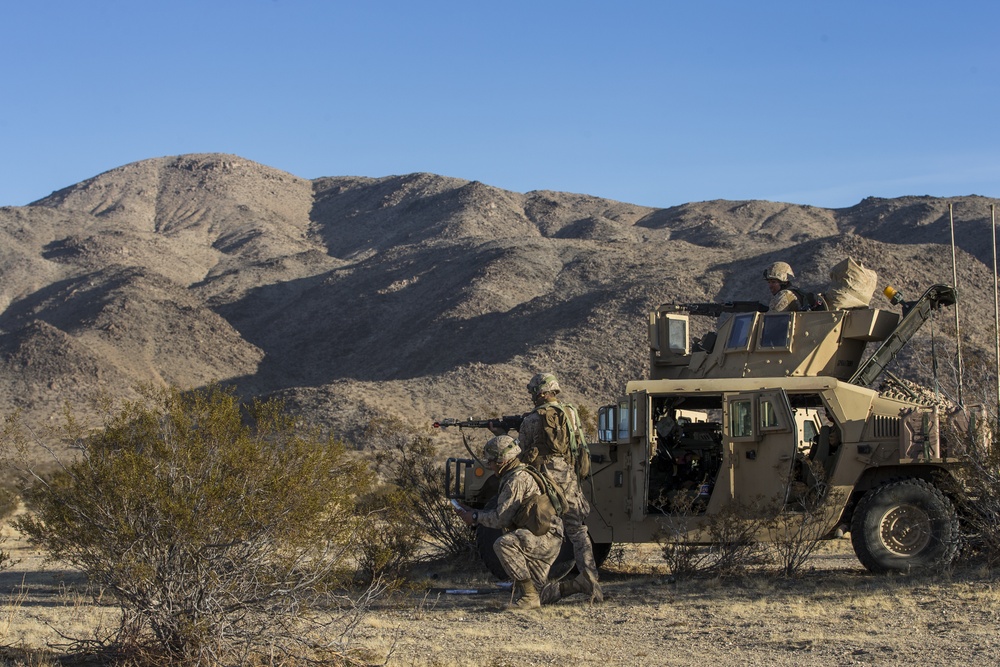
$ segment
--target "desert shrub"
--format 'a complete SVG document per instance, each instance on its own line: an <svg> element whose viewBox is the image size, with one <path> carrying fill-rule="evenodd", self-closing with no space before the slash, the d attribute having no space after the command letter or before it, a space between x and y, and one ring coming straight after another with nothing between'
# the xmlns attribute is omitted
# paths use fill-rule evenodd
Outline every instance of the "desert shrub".
<svg viewBox="0 0 1000 667"><path fill-rule="evenodd" d="M4 486L0 486L0 519L6 519L16 510L19 503L19 495L13 490ZM4 569L12 565L16 562L9 552L0 549L0 570ZM2 543L7 539L4 537L0 537L0 543Z"/></svg>
<svg viewBox="0 0 1000 667"><path fill-rule="evenodd" d="M807 459L801 463L811 471L810 477L817 482L809 489L799 482L792 482L792 488L798 487L801 492L784 507L784 511L767 521L766 525L769 541L767 546L782 575L791 576L798 574L828 532L828 528L843 505L844 493L829 488L825 481L825 473L821 465Z"/></svg>
<svg viewBox="0 0 1000 667"><path fill-rule="evenodd" d="M585 436L589 442L596 442L598 429L597 414L588 407L584 405L578 405L577 408L578 415L580 418Z"/></svg>
<svg viewBox="0 0 1000 667"><path fill-rule="evenodd" d="M13 489L6 486L0 486L0 520L6 519L14 513L18 506L20 501L19 494Z"/></svg>
<svg viewBox="0 0 1000 667"><path fill-rule="evenodd" d="M443 485L444 463L430 437L396 418L380 417L371 420L366 427L359 444L365 451L370 451L373 468L382 485L376 497L367 499L367 508L382 518L382 538L369 540L373 551L396 552L410 559L421 554L452 556L472 554L475 550L470 531L454 512L446 498ZM404 559L392 560L373 552L366 555L369 566L374 567L380 562L398 569L406 564Z"/></svg>
<svg viewBox="0 0 1000 667"><path fill-rule="evenodd" d="M413 517L410 511L410 498L404 491L392 485L382 484L359 500L358 508L372 519L364 526L358 545L358 573L360 581L373 581L380 578L392 584L398 583L408 567L417 558L420 545L420 531L414 529Z"/></svg>
<svg viewBox="0 0 1000 667"><path fill-rule="evenodd" d="M661 548L662 555L671 574L677 579L695 576L728 576L740 574L751 568L760 566L767 562L768 555L766 546L757 540L757 535L764 527L766 522L756 506L737 505L725 508L717 514L703 515L697 505L686 508L674 505L670 513L661 521L656 539ZM693 531L688 528L698 519L705 519L703 531Z"/></svg>
<svg viewBox="0 0 1000 667"><path fill-rule="evenodd" d="M102 430L86 435L70 418L64 433L79 455L52 474L37 477L23 492L32 513L17 520L16 526L53 558L75 565L122 608L118 626L83 647L128 658L133 662L194 665L309 660L340 662L350 652L349 633L377 590L372 587L352 599L343 586L353 578L353 552L364 517L355 512L355 498L367 490L370 476L364 465L346 456L342 444L299 430L277 401L241 404L233 391L212 387L187 394L175 389L145 390L141 398L107 412ZM15 447L25 432L7 429L8 444Z"/></svg>
<svg viewBox="0 0 1000 667"><path fill-rule="evenodd" d="M960 489L944 488L947 493L958 500L964 544L960 555L964 560L981 562L993 569L1000 561L1000 439L995 416L982 409L952 416L945 428L945 436L951 447L958 449L965 459L965 465L960 471Z"/></svg>

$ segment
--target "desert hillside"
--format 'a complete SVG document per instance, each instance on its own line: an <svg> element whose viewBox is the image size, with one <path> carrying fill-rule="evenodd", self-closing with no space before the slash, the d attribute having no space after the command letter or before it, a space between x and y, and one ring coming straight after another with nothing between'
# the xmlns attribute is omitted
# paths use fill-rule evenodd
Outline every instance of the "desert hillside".
<svg viewBox="0 0 1000 667"><path fill-rule="evenodd" d="M151 159L118 167L23 207L0 207L0 405L4 414L19 409L32 423L50 424L66 402L79 405L100 392L128 396L139 383L171 383L190 388L215 380L235 384L244 395L282 395L307 418L347 437L371 416L386 413L420 425L439 417L507 413L527 407L524 383L536 369L557 372L571 401L594 408L616 397L628 379L646 376L646 312L662 302L767 299L761 269L777 259L791 262L804 289L824 291L831 267L848 255L879 272L879 288L889 283L912 297L934 282L952 283L949 206L954 206L964 356L970 369L992 368L994 344L990 200L983 197L867 199L848 209L827 209L762 201L708 201L658 210L584 195L550 191L508 192L482 183L421 173L380 178L330 177L308 180L231 155L203 154ZM931 335L939 351L955 348L952 311L925 330L893 370L927 382ZM889 307L878 293L872 304Z"/></svg>

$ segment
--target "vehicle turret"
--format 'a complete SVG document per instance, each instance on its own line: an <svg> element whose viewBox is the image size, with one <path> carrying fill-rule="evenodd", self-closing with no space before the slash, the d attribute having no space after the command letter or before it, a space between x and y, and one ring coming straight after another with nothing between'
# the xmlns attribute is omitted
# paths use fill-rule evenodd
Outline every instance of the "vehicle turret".
<svg viewBox="0 0 1000 667"><path fill-rule="evenodd" d="M650 379L770 378L823 376L856 383L859 378L872 382L876 373L857 378L869 342L882 343L873 363L880 371L928 318L932 310L956 302L954 288L936 284L915 302L903 304L905 318L890 310L862 308L793 312L763 312L732 304L665 304L649 314ZM689 319L692 314L718 316L717 330L691 345Z"/></svg>

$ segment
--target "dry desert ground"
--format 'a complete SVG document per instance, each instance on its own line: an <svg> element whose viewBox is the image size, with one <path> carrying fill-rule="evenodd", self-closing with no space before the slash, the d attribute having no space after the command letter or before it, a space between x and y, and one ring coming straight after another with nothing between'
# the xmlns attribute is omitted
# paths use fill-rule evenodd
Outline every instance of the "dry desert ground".
<svg viewBox="0 0 1000 667"><path fill-rule="evenodd" d="M1000 665L1000 595L996 579L982 570L962 569L935 575L873 576L856 562L848 538L824 543L800 577L789 579L762 572L735 578L670 581L654 544L617 549L602 572L606 602L592 606L577 596L528 614L504 611L509 594L477 563L429 565L416 574L413 588L376 602L354 636L354 643L390 666L485 666L558 665L562 666L761 665L772 667L819 665ZM115 623L116 609L109 600L94 602L81 575L49 563L7 526L4 548L20 561L0 574L0 634L8 665L53 665L67 637L87 637L100 623Z"/></svg>

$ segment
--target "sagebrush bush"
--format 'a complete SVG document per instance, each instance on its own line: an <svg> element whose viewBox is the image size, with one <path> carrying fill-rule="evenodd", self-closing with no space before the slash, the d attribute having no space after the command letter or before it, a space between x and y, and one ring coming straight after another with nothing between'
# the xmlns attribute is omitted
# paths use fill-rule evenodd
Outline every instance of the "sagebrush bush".
<svg viewBox="0 0 1000 667"><path fill-rule="evenodd" d="M356 542L366 519L355 511L355 500L370 489L370 474L364 464L349 457L340 443L300 430L275 400L242 405L233 391L213 387L188 393L176 389L146 390L142 398L109 411L102 430L87 435L69 419L65 433L80 455L52 474L38 477L23 492L32 513L17 520L17 527L52 556L79 568L122 608L119 626L97 642L100 650L141 657L140 661L180 664L235 664L275 658L336 659L345 652L344 634L365 606L342 593L353 577ZM25 437L8 428L8 438Z"/></svg>
<svg viewBox="0 0 1000 667"><path fill-rule="evenodd" d="M14 513L18 506L20 501L19 494L13 489L6 486L0 486L0 520L8 518Z"/></svg>

